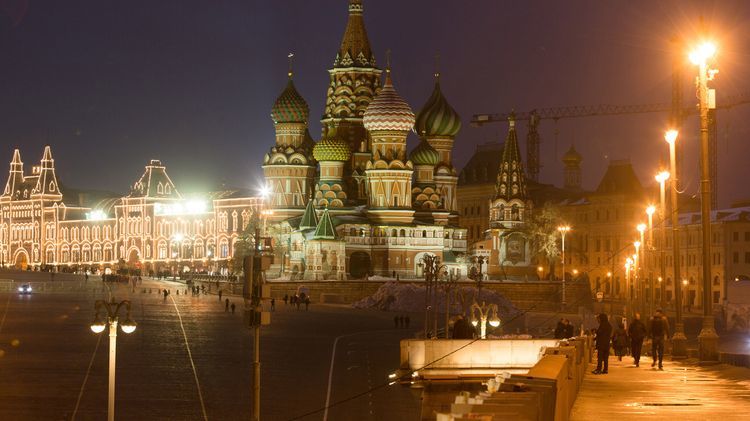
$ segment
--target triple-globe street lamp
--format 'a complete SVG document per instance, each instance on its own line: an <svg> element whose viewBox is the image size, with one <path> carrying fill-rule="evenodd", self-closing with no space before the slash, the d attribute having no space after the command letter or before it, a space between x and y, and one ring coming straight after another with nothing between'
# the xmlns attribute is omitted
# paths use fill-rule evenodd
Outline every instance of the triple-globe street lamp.
<svg viewBox="0 0 750 421"><path fill-rule="evenodd" d="M118 303L113 299L109 302L100 299L95 302L95 317L90 327L93 332L97 334L103 332L108 324L110 341L109 348L109 379L108 402L108 420L113 421L115 412L115 384L116 362L116 346L117 328L119 321L119 312L124 307L126 311L125 320L120 325L121 330L128 335L136 330L136 324L131 318L131 302L128 300L124 300Z"/></svg>

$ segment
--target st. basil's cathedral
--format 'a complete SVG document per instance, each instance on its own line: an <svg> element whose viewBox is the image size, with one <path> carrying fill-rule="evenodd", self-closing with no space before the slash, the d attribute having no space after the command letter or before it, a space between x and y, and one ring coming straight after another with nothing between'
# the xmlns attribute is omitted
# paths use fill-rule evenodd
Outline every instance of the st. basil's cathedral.
<svg viewBox="0 0 750 421"><path fill-rule="evenodd" d="M422 277L424 255L436 255L452 276L466 276L467 231L458 226L457 172L452 163L454 140L461 127L460 117L443 96L437 73L432 94L417 115L396 91L389 65L381 82L383 71L378 67L364 25L362 0L350 0L348 20L342 41L329 75L321 139L315 143L308 130L309 106L294 86L291 70L287 85L273 106L271 114L276 132L275 144L265 156L263 168L269 194L266 205L271 209L268 230L273 239L275 263L267 275L303 279L354 279L369 276ZM419 145L407 153L407 136L412 130L420 137Z"/></svg>

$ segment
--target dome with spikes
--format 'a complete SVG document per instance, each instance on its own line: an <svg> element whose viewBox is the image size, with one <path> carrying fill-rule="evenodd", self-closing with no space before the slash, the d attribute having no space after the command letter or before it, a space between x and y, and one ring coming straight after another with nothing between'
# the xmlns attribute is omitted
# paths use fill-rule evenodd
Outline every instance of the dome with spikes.
<svg viewBox="0 0 750 421"><path fill-rule="evenodd" d="M302 96L297 91L290 76L287 86L277 99L272 108L271 112L271 116L275 124L284 123L307 123L309 115L309 106Z"/></svg>
<svg viewBox="0 0 750 421"><path fill-rule="evenodd" d="M388 72L385 83L379 94L374 98L365 111L363 118L364 127L369 131L408 131L413 128L415 120L415 115L409 106L400 96L395 90L390 76L390 72Z"/></svg>
<svg viewBox="0 0 750 421"><path fill-rule="evenodd" d="M565 163L570 163L581 162L582 160L582 156L575 150L574 146L571 145L570 149L563 155L562 160Z"/></svg>
<svg viewBox="0 0 750 421"><path fill-rule="evenodd" d="M313 156L318 162L333 161L337 161L346 162L351 156L351 151L348 144L344 141L336 136L332 136L321 140L313 147Z"/></svg>
<svg viewBox="0 0 750 421"><path fill-rule="evenodd" d="M435 86L432 94L420 111L416 119L415 128L419 136L436 137L455 137L461 127L461 119L458 113L452 108L443 95L441 91L439 80L436 80Z"/></svg>
<svg viewBox="0 0 750 421"><path fill-rule="evenodd" d="M436 166L440 161L440 155L426 140L422 140L416 148L410 153L409 159L416 165L425 165Z"/></svg>

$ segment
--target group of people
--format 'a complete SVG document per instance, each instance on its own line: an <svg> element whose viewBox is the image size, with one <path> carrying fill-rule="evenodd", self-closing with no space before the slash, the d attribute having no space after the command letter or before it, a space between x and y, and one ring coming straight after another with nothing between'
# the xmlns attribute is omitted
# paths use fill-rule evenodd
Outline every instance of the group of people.
<svg viewBox="0 0 750 421"><path fill-rule="evenodd" d="M398 316L394 316L394 327L397 328L409 328L410 323L410 319L409 315L396 315Z"/></svg>
<svg viewBox="0 0 750 421"><path fill-rule="evenodd" d="M285 305L289 305L296 306L297 310L300 310L300 307L303 303L305 306L305 311L309 310L309 306L311 302L309 296L305 294L298 295L296 294L292 295L284 294L283 300ZM274 302L274 309L275 307L275 300Z"/></svg>
<svg viewBox="0 0 750 421"><path fill-rule="evenodd" d="M595 338L595 345L597 352L597 368L591 373L596 374L608 374L608 362L611 345L614 349L615 354L621 362L623 356L627 355L628 348L634 360L634 366L639 367L643 343L646 338L650 338L652 342L652 368L658 364L658 370L663 370L663 358L665 341L671 336L667 317L660 309L649 320L647 325L641 321L640 314L636 313L626 329L622 320L617 320L615 329L610 323L607 315L603 313L597 316L599 326L594 330Z"/></svg>

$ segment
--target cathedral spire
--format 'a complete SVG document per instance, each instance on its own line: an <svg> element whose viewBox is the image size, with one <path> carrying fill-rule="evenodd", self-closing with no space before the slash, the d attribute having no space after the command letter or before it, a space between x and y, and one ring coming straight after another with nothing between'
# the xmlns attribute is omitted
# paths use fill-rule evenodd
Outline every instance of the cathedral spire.
<svg viewBox="0 0 750 421"><path fill-rule="evenodd" d="M36 194L50 194L59 195L60 193L56 176L54 164L54 159L53 159L50 146L46 145L44 149L43 156L41 160L40 170L36 185L33 191Z"/></svg>
<svg viewBox="0 0 750 421"><path fill-rule="evenodd" d="M318 223L318 219L315 210L314 201L313 197L309 198L303 215L301 221L299 225L299 230L313 229L317 227Z"/></svg>
<svg viewBox="0 0 750 421"><path fill-rule="evenodd" d="M334 62L334 67L375 67L375 61L364 24L363 15L363 4L362 0L350 0L348 8L349 12L348 20L342 41L336 58Z"/></svg>
<svg viewBox="0 0 750 421"><path fill-rule="evenodd" d="M514 199L526 200L527 196L526 187L526 183L515 126L515 114L514 112L508 117L509 125L509 131L504 146L496 186L496 198L501 198L507 201Z"/></svg>
<svg viewBox="0 0 750 421"><path fill-rule="evenodd" d="M325 208L316 228L313 238L315 240L336 240L337 236L334 224L333 223L329 214L328 208Z"/></svg>

